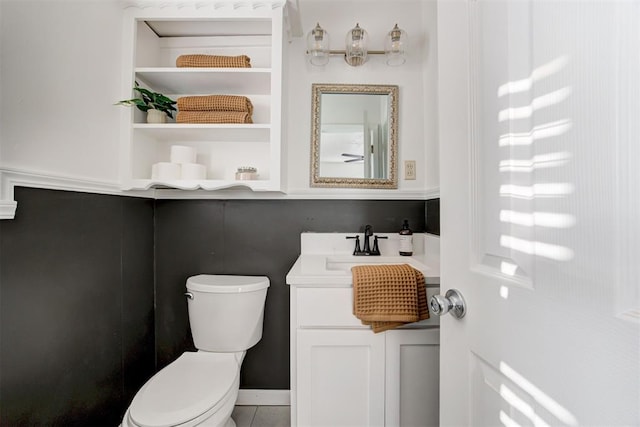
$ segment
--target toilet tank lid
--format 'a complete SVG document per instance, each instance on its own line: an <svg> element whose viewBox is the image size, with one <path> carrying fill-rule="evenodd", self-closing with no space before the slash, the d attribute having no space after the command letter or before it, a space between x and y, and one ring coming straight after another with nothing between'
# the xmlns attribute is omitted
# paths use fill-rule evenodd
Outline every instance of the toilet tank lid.
<svg viewBox="0 0 640 427"><path fill-rule="evenodd" d="M212 275L202 274L190 277L187 280L186 286L188 290L204 292L219 293L235 293L252 292L264 289L270 286L269 278L265 276L249 276L227 275Z"/></svg>

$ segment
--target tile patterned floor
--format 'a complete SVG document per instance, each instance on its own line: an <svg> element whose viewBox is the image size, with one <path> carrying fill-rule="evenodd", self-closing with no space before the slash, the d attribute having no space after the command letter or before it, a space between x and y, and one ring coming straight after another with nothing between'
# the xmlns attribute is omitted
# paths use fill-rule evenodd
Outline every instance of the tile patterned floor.
<svg viewBox="0 0 640 427"><path fill-rule="evenodd" d="M235 422L237 427L290 427L290 406L235 406L231 416Z"/></svg>

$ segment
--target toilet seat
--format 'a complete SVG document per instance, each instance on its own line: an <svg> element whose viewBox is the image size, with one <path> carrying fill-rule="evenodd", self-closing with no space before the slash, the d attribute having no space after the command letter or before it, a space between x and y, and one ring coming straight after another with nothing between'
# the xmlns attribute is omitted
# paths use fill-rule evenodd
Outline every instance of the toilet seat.
<svg viewBox="0 0 640 427"><path fill-rule="evenodd" d="M239 371L239 364L235 353L185 352L176 360L153 376L140 390L134 398L128 411L131 419L136 425L143 427L163 427L180 425L195 419L206 413L214 413L216 406L226 403L229 392L238 392L234 388L238 381Z"/></svg>

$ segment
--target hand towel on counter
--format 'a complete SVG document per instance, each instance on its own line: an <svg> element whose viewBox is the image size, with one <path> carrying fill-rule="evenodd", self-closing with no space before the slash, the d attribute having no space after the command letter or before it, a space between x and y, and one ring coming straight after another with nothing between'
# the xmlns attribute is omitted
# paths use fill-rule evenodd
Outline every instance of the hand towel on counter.
<svg viewBox="0 0 640 427"><path fill-rule="evenodd" d="M253 112L253 106L249 98L244 96L226 95L208 95L204 96L191 96L179 97L177 100L177 109L180 111L223 111L246 112L250 114Z"/></svg>
<svg viewBox="0 0 640 427"><path fill-rule="evenodd" d="M352 268L353 284L353 314L361 320L363 324L370 325L375 333L429 318L429 315L424 276L421 272L406 264L400 265L368 265L356 266Z"/></svg>
<svg viewBox="0 0 640 427"><path fill-rule="evenodd" d="M240 124L253 123L250 112L218 111L178 111L176 118L176 123L205 124Z"/></svg>
<svg viewBox="0 0 640 427"><path fill-rule="evenodd" d="M247 55L231 56L209 55L200 54L189 54L185 55L180 55L176 60L176 67L197 67L216 68L251 68L250 59Z"/></svg>

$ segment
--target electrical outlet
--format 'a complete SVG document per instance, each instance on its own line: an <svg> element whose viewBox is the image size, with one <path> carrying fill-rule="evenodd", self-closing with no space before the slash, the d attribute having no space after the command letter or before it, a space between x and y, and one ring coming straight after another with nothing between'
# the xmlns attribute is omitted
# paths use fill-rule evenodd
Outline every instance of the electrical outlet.
<svg viewBox="0 0 640 427"><path fill-rule="evenodd" d="M404 165L404 179L407 180L415 180L416 178L416 161L414 160L405 160Z"/></svg>

